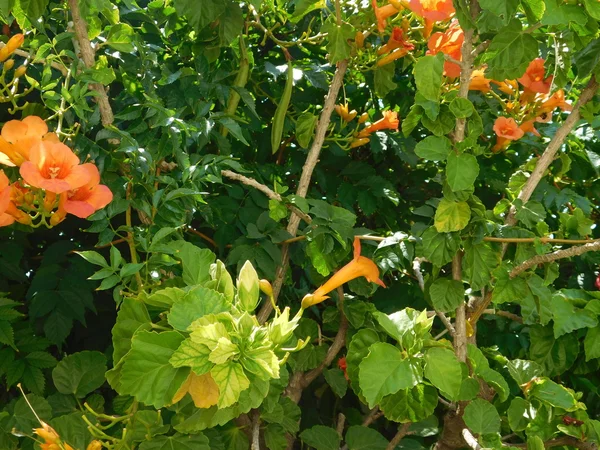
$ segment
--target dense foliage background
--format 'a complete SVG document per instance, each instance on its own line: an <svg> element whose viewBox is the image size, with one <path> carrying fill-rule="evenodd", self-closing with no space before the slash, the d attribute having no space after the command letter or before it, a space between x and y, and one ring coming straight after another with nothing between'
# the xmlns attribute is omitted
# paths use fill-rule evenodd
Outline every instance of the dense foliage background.
<svg viewBox="0 0 600 450"><path fill-rule="evenodd" d="M84 163L94 162L113 197L111 203L80 219L48 191L28 203L13 184L11 209L0 210L13 224L0 228L0 441L0 449L277 449L307 447L318 449L529 448L568 446L591 450L599 443L600 265L600 147L596 75L600 68L600 3L594 0L413 0L407 1L311 0L2 0L3 43L23 33L24 42L0 50L2 123L38 115ZM8 180L33 185L18 165L3 167ZM14 144L4 125L0 153Z"/></svg>

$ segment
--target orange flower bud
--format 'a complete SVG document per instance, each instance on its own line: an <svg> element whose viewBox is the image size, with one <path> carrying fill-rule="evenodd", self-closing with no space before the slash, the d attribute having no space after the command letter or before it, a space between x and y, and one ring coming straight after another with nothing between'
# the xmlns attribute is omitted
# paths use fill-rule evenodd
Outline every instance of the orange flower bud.
<svg viewBox="0 0 600 450"><path fill-rule="evenodd" d="M87 446L86 450L101 450L102 446L102 445L101 441L97 440L94 440L90 442L91 443Z"/></svg>
<svg viewBox="0 0 600 450"><path fill-rule="evenodd" d="M407 55L409 51L407 48L399 48L377 61L376 65L379 67L386 65L390 63Z"/></svg>
<svg viewBox="0 0 600 450"><path fill-rule="evenodd" d="M360 124L362 124L366 122L369 118L369 117L368 113L365 112L359 117L358 122Z"/></svg>
<svg viewBox="0 0 600 450"><path fill-rule="evenodd" d="M357 31L355 37L355 41L356 47L360 49L364 48L364 43L365 37L362 31Z"/></svg>
<svg viewBox="0 0 600 450"><path fill-rule="evenodd" d="M10 60L5 61L3 68L3 69L5 72L11 70L13 67L15 63L13 59L8 59Z"/></svg>
<svg viewBox="0 0 600 450"><path fill-rule="evenodd" d="M10 54L11 54L23 44L24 40L24 35L20 33L16 34L10 38L6 45L6 47L8 50Z"/></svg>
<svg viewBox="0 0 600 450"><path fill-rule="evenodd" d="M262 292L266 295L270 297L274 296L273 295L273 290L271 285L269 281L265 279L261 279L260 281L259 279L259 287L261 291Z"/></svg>
<svg viewBox="0 0 600 450"><path fill-rule="evenodd" d="M22 76L26 73L27 69L28 68L24 65L21 65L20 67L16 69L14 74L14 78L18 78Z"/></svg>
<svg viewBox="0 0 600 450"><path fill-rule="evenodd" d="M364 138L360 138L353 140L351 144L350 143L350 148L354 148L362 146L367 144L370 142L370 138L366 137Z"/></svg>

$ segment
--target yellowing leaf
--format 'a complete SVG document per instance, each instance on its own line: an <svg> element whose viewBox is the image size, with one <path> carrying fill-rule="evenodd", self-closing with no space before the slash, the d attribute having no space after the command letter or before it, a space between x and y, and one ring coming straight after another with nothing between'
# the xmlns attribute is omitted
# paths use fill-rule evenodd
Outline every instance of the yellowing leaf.
<svg viewBox="0 0 600 450"><path fill-rule="evenodd" d="M201 408L208 408L218 403L220 393L218 385L215 382L210 373L199 376L192 373L191 376L192 379L189 388L189 392L193 400L196 407Z"/></svg>
<svg viewBox="0 0 600 450"><path fill-rule="evenodd" d="M471 217L471 213L469 205L465 202L454 202L446 199L442 199L438 206L435 216L435 220L434 224L436 229L439 233L459 231L466 227Z"/></svg>

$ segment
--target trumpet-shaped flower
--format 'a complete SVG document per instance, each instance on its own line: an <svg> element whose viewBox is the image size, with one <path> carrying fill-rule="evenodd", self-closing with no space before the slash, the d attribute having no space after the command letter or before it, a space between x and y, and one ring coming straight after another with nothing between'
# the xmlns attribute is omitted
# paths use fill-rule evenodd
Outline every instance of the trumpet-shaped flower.
<svg viewBox="0 0 600 450"><path fill-rule="evenodd" d="M504 93L508 95L514 96L518 91L518 84L516 80L505 80L500 82L495 80L491 80L491 82L497 85L499 90Z"/></svg>
<svg viewBox="0 0 600 450"><path fill-rule="evenodd" d="M520 78L518 80L526 89L532 92L545 94L549 93L553 77L552 75L544 79L545 71L544 64L545 62L543 58L535 58L529 65L524 75Z"/></svg>
<svg viewBox="0 0 600 450"><path fill-rule="evenodd" d="M383 118L364 128L361 132L358 137L360 138L364 138L374 132L387 129L398 130L399 124L400 122L398 118L397 112L393 111L385 111L383 114Z"/></svg>
<svg viewBox="0 0 600 450"><path fill-rule="evenodd" d="M409 42L404 39L404 30L400 27L394 27L391 35L386 44L380 47L378 51L378 55L382 55L391 51L399 48L401 49L412 50L415 48L413 44Z"/></svg>
<svg viewBox="0 0 600 450"><path fill-rule="evenodd" d="M21 121L17 120L12 120L5 123L0 134L0 163L11 166L19 166L29 159L30 149L36 144L42 140L46 140L54 142L59 142L56 134L52 133L48 133L48 128L44 120L36 116L29 116Z"/></svg>
<svg viewBox="0 0 600 450"><path fill-rule="evenodd" d="M329 298L328 293L342 285L358 277L365 277L367 281L375 283L385 288L386 286L379 277L379 269L375 263L370 259L360 255L361 251L360 239L357 236L354 241L354 258L337 272L324 284L311 294L307 294L302 301L302 309L312 305L317 304Z"/></svg>
<svg viewBox="0 0 600 450"><path fill-rule="evenodd" d="M31 148L29 161L24 162L21 166L20 173L23 178L29 185L44 189L49 192L59 194L64 192L82 187L90 181L90 174L89 170L79 164L79 159L65 144L48 141L42 141Z"/></svg>
<svg viewBox="0 0 600 450"><path fill-rule="evenodd" d="M372 6L374 10L377 21L378 29L381 32L385 30L386 24L386 19L398 13L400 11L396 7L391 4L388 4L384 6L380 7L377 4L377 0L372 0Z"/></svg>
<svg viewBox="0 0 600 450"><path fill-rule="evenodd" d="M464 40L464 33L459 24L458 21L453 21L448 29L444 32L436 32L428 39L428 55L434 55L440 52L449 56L458 61L462 60L462 47ZM461 67L458 64L448 61L444 61L444 74L449 77L460 77Z"/></svg>
<svg viewBox="0 0 600 450"><path fill-rule="evenodd" d="M525 121L518 127L525 133L531 133L539 137L540 133L535 129L534 125L536 121L535 119Z"/></svg>
<svg viewBox="0 0 600 450"><path fill-rule="evenodd" d="M480 91L486 93L491 90L490 84L491 80L485 78L484 71L482 70L474 70L471 77L469 88L469 90L475 90Z"/></svg>
<svg viewBox="0 0 600 450"><path fill-rule="evenodd" d="M551 95L547 100L543 101L541 107L538 111L538 114L549 113L555 110L557 107L564 111L572 111L572 105L566 102L564 92L562 88Z"/></svg>
<svg viewBox="0 0 600 450"><path fill-rule="evenodd" d="M520 139L524 135L525 131L519 127L513 118L498 117L495 122L493 129L497 136L497 140L495 146L491 149L494 151L498 151L506 147L511 141Z"/></svg>
<svg viewBox="0 0 600 450"><path fill-rule="evenodd" d="M79 166L87 171L89 178L89 182L80 187L61 194L64 198L63 206L65 211L80 218L86 218L96 211L106 206L112 201L113 195L108 187L100 184L100 175L97 168L94 164L89 163Z"/></svg>
<svg viewBox="0 0 600 450"><path fill-rule="evenodd" d="M436 22L447 20L453 15L455 11L452 0L410 0L409 7L415 14L429 21Z"/></svg>
<svg viewBox="0 0 600 450"><path fill-rule="evenodd" d="M12 189L7 176L5 175L4 171L0 171L0 227L10 225L14 222L14 218L6 212L10 204L11 197L11 193Z"/></svg>
<svg viewBox="0 0 600 450"><path fill-rule="evenodd" d="M336 104L334 108L336 112L345 122L349 122L353 120L357 115L357 111L355 110L349 111L349 108L347 103L342 104L338 105L337 106Z"/></svg>

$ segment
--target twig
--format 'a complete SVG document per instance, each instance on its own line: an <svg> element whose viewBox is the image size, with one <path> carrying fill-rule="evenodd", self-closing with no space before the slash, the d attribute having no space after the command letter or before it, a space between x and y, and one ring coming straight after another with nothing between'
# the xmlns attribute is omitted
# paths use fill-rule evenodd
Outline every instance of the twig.
<svg viewBox="0 0 600 450"><path fill-rule="evenodd" d="M482 42L473 50L471 54L473 59L474 59L480 54L488 48L491 42L492 41L487 40Z"/></svg>
<svg viewBox="0 0 600 450"><path fill-rule="evenodd" d="M523 321L522 317L521 317L516 314L501 310L489 309L485 309L482 314L491 315L495 315L505 317L519 323L523 323Z"/></svg>
<svg viewBox="0 0 600 450"><path fill-rule="evenodd" d="M440 395L437 400L449 409L454 411L458 408L453 403L449 402L441 397Z"/></svg>
<svg viewBox="0 0 600 450"><path fill-rule="evenodd" d="M456 331L450 320L446 317L444 313L439 311L435 311L436 316L440 319L452 337L455 337Z"/></svg>
<svg viewBox="0 0 600 450"><path fill-rule="evenodd" d="M217 243L211 238L205 234L191 227L187 227L187 231L198 236L204 240L208 242L214 247L218 247Z"/></svg>
<svg viewBox="0 0 600 450"><path fill-rule="evenodd" d="M252 416L252 439L251 450L260 450L260 413L258 410L254 410Z"/></svg>
<svg viewBox="0 0 600 450"><path fill-rule="evenodd" d="M47 60L44 58L40 58L36 59L32 54L24 50L20 49L16 49L13 53L17 55L25 58L32 61L34 63L45 63ZM63 65L55 61L50 62L51 67L55 68L61 72L63 76L66 76L69 70ZM0 41L0 49L4 47L6 44Z"/></svg>
<svg viewBox="0 0 600 450"><path fill-rule="evenodd" d="M341 437L343 434L344 427L345 423L345 416L343 413L339 413L338 416L338 418L336 426L336 430Z"/></svg>
<svg viewBox="0 0 600 450"><path fill-rule="evenodd" d="M332 80L316 129L314 140L305 162L296 194L301 197L305 197L308 191L312 174L317 163L320 153L330 121L331 115L334 108L338 93L341 87L348 63L347 59L338 63L335 74ZM276 302L282 287L289 264L289 245L283 245L282 250L282 258L281 263L278 267L273 285L273 297ZM265 302L257 316L260 323L264 323L267 319L274 308L270 302ZM292 214L288 225L287 230L292 236L296 235L298 229L300 218L297 214Z"/></svg>
<svg viewBox="0 0 600 450"><path fill-rule="evenodd" d="M383 412L378 409L380 408L376 407L374 407L365 418L362 423L362 426L368 427L369 426L379 418L383 415Z"/></svg>
<svg viewBox="0 0 600 450"><path fill-rule="evenodd" d="M600 241L600 239L570 239L548 238L543 237L539 238L506 238L488 237L484 237L484 241L490 242L511 243L535 243L537 240L543 244L548 243L573 245L591 243L595 242Z"/></svg>
<svg viewBox="0 0 600 450"><path fill-rule="evenodd" d="M454 341L454 346L457 358L462 362L467 362L467 342L466 319L466 303L463 301L461 305L456 309ZM452 270L453 280L462 282L462 251L459 251L452 260Z"/></svg>
<svg viewBox="0 0 600 450"><path fill-rule="evenodd" d="M598 450L598 445L594 442L586 441L582 441L574 437L568 436L563 436L563 437L552 439L544 442L544 447L548 448L566 446L573 447L577 448L581 450ZM517 443L519 444L510 443L509 446L514 447L523 448L527 448L527 443Z"/></svg>
<svg viewBox="0 0 600 450"><path fill-rule="evenodd" d="M466 428L465 427L462 431L462 435L464 439L469 446L473 450L483 450L483 447L481 447L477 440L470 431Z"/></svg>
<svg viewBox="0 0 600 450"><path fill-rule="evenodd" d="M451 56L447 54L443 54L445 60L452 63L456 64L460 66L462 65L462 62L458 60L457 60Z"/></svg>
<svg viewBox="0 0 600 450"><path fill-rule="evenodd" d="M537 255L529 259L512 269L510 273L510 277L513 278L525 271L540 264L555 261L555 260L567 258L580 255L592 251L600 251L600 241L589 243L584 245L572 247L568 249L559 250L552 253L541 255Z"/></svg>
<svg viewBox="0 0 600 450"><path fill-rule="evenodd" d="M222 170L221 174L226 177L240 182L249 186L253 187L263 193L269 198L281 202L283 201L282 197L265 185L253 179L229 170ZM309 224L312 222L312 218L295 206L291 205L287 205L285 206L307 223Z"/></svg>
<svg viewBox="0 0 600 450"><path fill-rule="evenodd" d="M598 88L598 83L593 75L586 87L581 93L580 97L567 118L556 132L537 163L534 169L518 196L518 198L524 204L528 201L550 165L552 163L557 152L562 146L566 138L571 132L580 118L580 109L593 98ZM505 221L506 225L513 226L516 222L516 208L512 206Z"/></svg>
<svg viewBox="0 0 600 450"><path fill-rule="evenodd" d="M92 68L95 63L94 51L88 37L88 33L86 21L82 18L77 0L68 0L69 9L70 9L77 39L79 43L82 58L84 63L87 68ZM111 125L114 121L114 117L105 88L101 83L90 84L94 90L98 92L98 102L102 124L105 126Z"/></svg>
<svg viewBox="0 0 600 450"><path fill-rule="evenodd" d="M399 428L396 434L389 443L386 448L386 450L394 450L397 445L405 436L409 434L408 431L410 427L411 423L410 422L402 424Z"/></svg>
<svg viewBox="0 0 600 450"><path fill-rule="evenodd" d="M421 291L424 291L425 289L423 276L421 270L421 262L423 262L423 258L415 258L413 261L413 270L414 274L417 279Z"/></svg>

